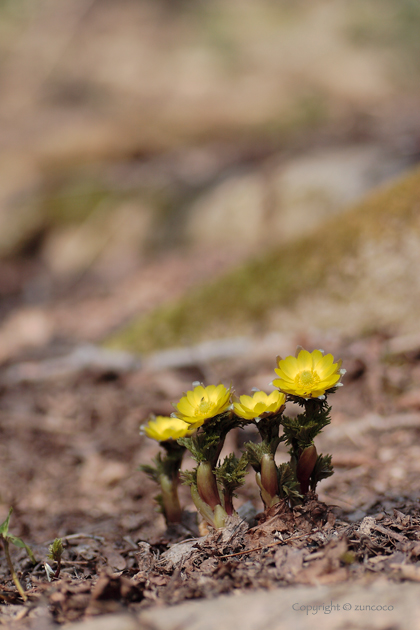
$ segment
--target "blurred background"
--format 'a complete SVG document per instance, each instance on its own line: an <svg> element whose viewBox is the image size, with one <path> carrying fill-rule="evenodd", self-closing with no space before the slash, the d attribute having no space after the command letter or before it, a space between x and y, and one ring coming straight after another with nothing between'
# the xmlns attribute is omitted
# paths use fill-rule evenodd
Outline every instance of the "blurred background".
<svg viewBox="0 0 420 630"><path fill-rule="evenodd" d="M4 362L40 348L55 352L79 342L102 342L140 352L234 334L306 327L355 333L378 326L412 330L415 321L406 322L407 308L391 308L384 293L394 280L401 300L413 301L417 289L415 245L382 243L367 244L342 265L340 250L330 259L337 221L369 192L411 169L420 158L420 6L416 0L293 0L61 0L0 0L0 360ZM346 282L317 271L308 284L319 291L310 297L311 320L304 316L308 309L307 267L313 265L310 234L328 253L327 273L345 265ZM195 287L205 285L238 268L246 269L221 290L234 304L200 292L181 302ZM270 278L257 293L261 278L268 278L264 264L250 274L245 261L266 257L273 251L271 262L266 258ZM293 267L293 311L290 296L283 286ZM351 292L352 317L343 316ZM406 235L405 219L399 219L397 229ZM295 246L307 238L301 257ZM384 265L392 270L381 280ZM358 221L363 223L366 212L359 212ZM387 221L386 212L376 222Z"/></svg>

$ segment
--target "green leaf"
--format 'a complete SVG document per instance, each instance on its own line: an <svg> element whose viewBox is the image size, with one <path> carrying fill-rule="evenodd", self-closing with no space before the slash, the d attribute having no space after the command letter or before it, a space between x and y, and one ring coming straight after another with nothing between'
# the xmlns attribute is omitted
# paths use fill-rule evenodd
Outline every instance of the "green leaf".
<svg viewBox="0 0 420 630"><path fill-rule="evenodd" d="M9 513L6 519L0 526L0 536L6 537L5 536L7 535L9 526L9 521L13 510L12 506L9 511Z"/></svg>
<svg viewBox="0 0 420 630"><path fill-rule="evenodd" d="M257 444L253 442L249 442L244 445L245 449L245 455L249 464L253 467L256 472L260 472L261 466L261 462L262 458L265 454L272 455L272 451L271 446L263 442Z"/></svg>
<svg viewBox="0 0 420 630"><path fill-rule="evenodd" d="M313 442L315 438L331 421L330 415L331 407L324 405L319 409L315 409L310 415L304 414L300 414L296 417L292 418L284 416L282 422L287 445L291 445L296 457L298 450L303 450Z"/></svg>
<svg viewBox="0 0 420 630"><path fill-rule="evenodd" d="M157 483L159 478L160 471L156 468L150 465L140 465L138 469L138 470L143 472L147 474L151 479Z"/></svg>
<svg viewBox="0 0 420 630"><path fill-rule="evenodd" d="M278 474L279 494L280 498L288 497L292 504L292 505L300 502L302 498L299 492L299 484L296 479L295 472L289 463L283 463L278 468Z"/></svg>
<svg viewBox="0 0 420 630"><path fill-rule="evenodd" d="M53 542L49 547L49 553L47 557L49 559L54 561L59 562L64 551L61 538L56 538Z"/></svg>
<svg viewBox="0 0 420 630"><path fill-rule="evenodd" d="M246 469L248 465L248 459L245 453L239 459L233 454L229 454L224 460L224 462L217 467L214 472L217 480L225 489L230 495L238 488L243 485L245 481Z"/></svg>
<svg viewBox="0 0 420 630"><path fill-rule="evenodd" d="M12 535L8 535L7 538L9 542L10 542L17 547L25 549L29 557L33 564L36 564L37 562L32 551L28 545L24 543L21 539L17 537Z"/></svg>
<svg viewBox="0 0 420 630"><path fill-rule="evenodd" d="M315 491L317 485L320 481L329 477L333 474L334 471L332 463L332 459L331 455L327 455L323 456L322 454L318 456L317 461L311 475L311 489Z"/></svg>
<svg viewBox="0 0 420 630"><path fill-rule="evenodd" d="M180 477L183 484L183 485L192 486L194 483L196 486L197 480L197 469L193 469L195 470L186 470L181 472Z"/></svg>

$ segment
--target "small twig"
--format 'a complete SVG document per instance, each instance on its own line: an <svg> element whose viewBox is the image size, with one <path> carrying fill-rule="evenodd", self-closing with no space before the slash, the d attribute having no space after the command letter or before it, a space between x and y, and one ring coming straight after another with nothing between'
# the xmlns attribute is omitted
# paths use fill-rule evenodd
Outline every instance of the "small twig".
<svg viewBox="0 0 420 630"><path fill-rule="evenodd" d="M289 541L298 539L310 536L313 532L310 534L304 534L283 540L267 545L262 546L248 550L241 551L236 553L219 556L219 558L226 558L231 557L248 554L253 552L258 551L276 546L283 544L287 544Z"/></svg>
<svg viewBox="0 0 420 630"><path fill-rule="evenodd" d="M9 545L7 538L4 537L2 541L7 561L8 566L12 576L13 581L19 593L24 601L27 601L27 597L19 580L16 573L10 556Z"/></svg>
<svg viewBox="0 0 420 630"><path fill-rule="evenodd" d="M396 540L401 543L408 542L408 538L388 528L381 526L382 525L376 523L373 528L375 529L373 530L380 532L380 533Z"/></svg>
<svg viewBox="0 0 420 630"><path fill-rule="evenodd" d="M80 533L75 533L77 534L73 534L66 536L62 537L62 540L70 540L80 538L90 538L95 540L96 541L101 542L105 542L105 538L103 537L90 534Z"/></svg>
<svg viewBox="0 0 420 630"><path fill-rule="evenodd" d="M182 540L172 545L171 545L170 549L172 549L177 546L188 542L192 542L196 541L197 542L207 537L205 536L201 537L195 537Z"/></svg>

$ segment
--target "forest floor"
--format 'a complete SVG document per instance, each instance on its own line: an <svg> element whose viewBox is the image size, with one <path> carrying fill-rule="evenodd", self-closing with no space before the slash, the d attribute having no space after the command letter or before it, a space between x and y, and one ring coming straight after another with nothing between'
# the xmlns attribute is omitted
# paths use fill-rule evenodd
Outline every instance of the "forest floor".
<svg viewBox="0 0 420 630"><path fill-rule="evenodd" d="M12 559L28 598L24 603L11 579L4 553L0 552L0 622L14 628L44 628L110 612L130 610L136 614L147 608L178 603L188 599L209 598L221 593L293 585L329 584L344 581L370 582L381 576L393 581L420 580L420 506L418 502L420 410L420 337L394 337L380 330L357 340L309 335L291 339L281 335L243 341L243 353L234 342L235 352L219 357L192 352L187 360L181 350L143 360L128 356L117 358L86 344L82 333L66 346L51 342L30 351L20 350L4 364L1 374L0 420L2 473L0 483L2 521L13 505L9 531L31 546L38 564L33 565L23 549L12 547ZM252 471L238 493L237 508L250 501L259 513L254 521L233 520L226 529L203 535L198 530L188 489L181 487L181 498L187 514L185 527L168 531L153 499L158 489L138 468L157 454L158 444L139 435L139 425L152 413L166 415L193 381L232 383L238 395L249 392L252 387L267 388L274 374L275 355L293 352L297 343L310 348L320 347L342 359L347 372L343 387L332 398L332 423L317 440L318 452L331 453L336 474L319 484L319 493L292 511L282 503L264 514ZM63 538L64 552L60 577L49 582L45 570L49 545L57 537ZM226 451L238 452L251 434L239 429L227 440ZM285 448L279 447L279 462L288 460ZM191 468L192 460L185 459L184 468ZM51 307L59 309L63 296Z"/></svg>

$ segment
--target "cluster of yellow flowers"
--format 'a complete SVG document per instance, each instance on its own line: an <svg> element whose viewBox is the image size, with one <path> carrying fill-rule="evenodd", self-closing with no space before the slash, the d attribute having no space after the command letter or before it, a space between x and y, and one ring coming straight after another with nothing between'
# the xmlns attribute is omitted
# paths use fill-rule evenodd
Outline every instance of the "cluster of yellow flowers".
<svg viewBox="0 0 420 630"><path fill-rule="evenodd" d="M257 390L252 396L242 395L239 400L233 399L232 390L221 384L205 386L196 383L193 390L187 392L175 406L175 417L156 416L143 429L147 436L158 441L175 440L188 435L203 425L205 421L232 409L236 416L248 420L260 419L272 414L277 414L286 401L286 395L305 399L322 398L327 391L341 385L340 378L345 371L341 369L341 361L335 363L332 354L324 355L321 350L315 350L311 353L301 348L297 357L291 356L284 359L278 357L275 372L278 377L271 383L278 389L268 394Z"/></svg>
<svg viewBox="0 0 420 630"><path fill-rule="evenodd" d="M310 490L314 491L318 482L332 474L331 456L318 455L313 439L330 421L326 397L339 386L342 374L341 361L335 363L332 355L315 349L312 353L300 348L296 357L277 358L276 379L271 384L277 388L269 394L258 390L251 395L234 396L233 391L222 384L205 386L200 383L193 383L193 389L185 393L178 403L172 416L153 416L142 429L147 436L160 442L167 454L162 458L159 454L155 459L155 467L145 466L140 467L160 485L161 493L158 498L168 524L182 521L182 511L177 493L182 457L186 447L197 463L195 470L183 472L184 482L190 485L192 498L203 519L213 527L223 527L227 518L235 513L232 500L236 489L242 485L248 465L253 467L264 505L269 508L281 501L301 501ZM261 443L248 442L240 459L232 454L221 463L219 458L226 435L231 429L249 424L255 424L261 437ZM276 449L282 440L290 447L290 462L277 466L275 459ZM287 418L283 414L287 400L297 401L306 411L296 418ZM279 436L280 425L285 432Z"/></svg>

